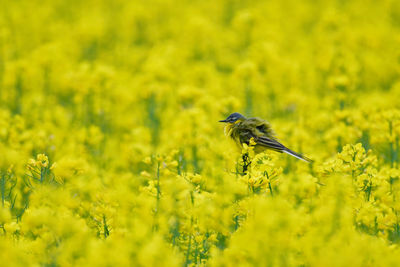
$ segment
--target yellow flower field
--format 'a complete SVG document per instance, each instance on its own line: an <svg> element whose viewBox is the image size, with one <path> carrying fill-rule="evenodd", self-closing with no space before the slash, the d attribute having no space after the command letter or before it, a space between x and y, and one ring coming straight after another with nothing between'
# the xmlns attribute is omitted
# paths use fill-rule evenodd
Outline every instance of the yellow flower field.
<svg viewBox="0 0 400 267"><path fill-rule="evenodd" d="M399 266L400 255L400 2L396 0L311 1L165 0L108 1L104 0L71 1L59 0L4 0L0 14L0 263L11 266ZM245 146L241 152L224 134L224 124L217 122L233 112L269 120L282 144L315 160L311 165L285 154L270 152L254 155L253 146ZM247 172L243 172L242 153L248 153L253 160Z"/></svg>

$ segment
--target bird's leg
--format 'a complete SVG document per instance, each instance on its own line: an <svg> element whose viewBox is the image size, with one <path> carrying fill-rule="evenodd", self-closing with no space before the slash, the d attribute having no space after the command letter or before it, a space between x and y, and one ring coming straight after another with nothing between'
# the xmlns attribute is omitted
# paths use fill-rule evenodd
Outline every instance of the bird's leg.
<svg viewBox="0 0 400 267"><path fill-rule="evenodd" d="M243 167L243 174L245 175L247 172L249 165L250 167L251 161L248 153L247 152L243 154L242 153Z"/></svg>

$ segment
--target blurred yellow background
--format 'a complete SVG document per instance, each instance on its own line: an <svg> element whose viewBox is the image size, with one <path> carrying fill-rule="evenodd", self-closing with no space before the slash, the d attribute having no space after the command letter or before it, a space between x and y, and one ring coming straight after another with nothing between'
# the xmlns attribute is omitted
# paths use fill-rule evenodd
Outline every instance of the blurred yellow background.
<svg viewBox="0 0 400 267"><path fill-rule="evenodd" d="M396 266L400 259L399 186L400 100L400 2L395 0L373 1L278 1L201 0L85 1L5 1L0 13L0 260L11 266L199 266ZM223 125L217 122L233 112L264 118L269 121L283 144L315 160L311 165L275 152L256 155L248 174L242 174L241 152L224 136ZM252 147L246 147L243 152L251 153Z"/></svg>

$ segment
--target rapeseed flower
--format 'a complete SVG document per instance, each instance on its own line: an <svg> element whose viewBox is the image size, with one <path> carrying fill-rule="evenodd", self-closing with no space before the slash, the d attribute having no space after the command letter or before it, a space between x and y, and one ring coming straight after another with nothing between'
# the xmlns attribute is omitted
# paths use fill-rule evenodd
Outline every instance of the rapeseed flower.
<svg viewBox="0 0 400 267"><path fill-rule="evenodd" d="M262 266L266 265L307 266L397 266L400 258L400 170L400 82L399 78L400 8L398 1L386 0L376 3L361 1L230 1L121 1L23 1L6 1L0 18L0 259L10 266L42 265L67 266ZM256 115L269 121L277 133L276 138L295 151L316 161L308 164L272 151L258 151L256 137L244 141L239 150L225 138L221 125L215 122L236 111L247 117Z"/></svg>

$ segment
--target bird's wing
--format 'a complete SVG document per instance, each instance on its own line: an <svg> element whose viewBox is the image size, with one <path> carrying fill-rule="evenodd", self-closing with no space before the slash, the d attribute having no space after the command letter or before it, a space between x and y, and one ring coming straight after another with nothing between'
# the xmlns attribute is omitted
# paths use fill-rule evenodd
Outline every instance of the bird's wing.
<svg viewBox="0 0 400 267"><path fill-rule="evenodd" d="M307 162L312 162L312 160L304 156L289 149L282 144L276 139L272 130L267 121L256 118L252 118L247 120L245 124L240 123L235 126L232 137L241 144L246 143L248 146L252 137L256 145L264 147L273 150L277 152L283 152L288 154L299 159L303 160Z"/></svg>
<svg viewBox="0 0 400 267"><path fill-rule="evenodd" d="M291 150L280 143L277 140L271 139L267 137L261 136L263 137L258 137L258 139L256 139L256 143L259 145L261 145L278 152L283 152L288 154L299 159L311 163L309 162L313 162L312 160L298 153Z"/></svg>
<svg viewBox="0 0 400 267"><path fill-rule="evenodd" d="M239 132L238 136L241 143L244 143L249 144L250 139L253 138L257 145L260 145L265 147L276 151L281 152L287 148L272 137L270 138L266 136L259 136L251 130L247 129L241 129Z"/></svg>
<svg viewBox="0 0 400 267"><path fill-rule="evenodd" d="M255 136L250 129L241 128L240 130L235 131L235 133L240 142L241 143L243 144L244 143L248 145L251 138L254 138Z"/></svg>
<svg viewBox="0 0 400 267"><path fill-rule="evenodd" d="M286 147L276 140L265 136L261 136L259 137L254 137L255 142L259 145L264 146L267 148L281 152L287 149Z"/></svg>
<svg viewBox="0 0 400 267"><path fill-rule="evenodd" d="M247 120L249 124L251 124L256 131L258 131L258 135L262 135L267 136L272 139L276 139L274 131L273 132L272 128L268 122L259 118L250 118Z"/></svg>

